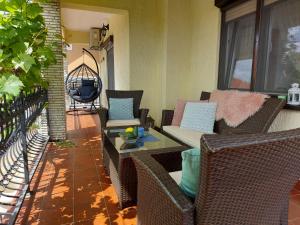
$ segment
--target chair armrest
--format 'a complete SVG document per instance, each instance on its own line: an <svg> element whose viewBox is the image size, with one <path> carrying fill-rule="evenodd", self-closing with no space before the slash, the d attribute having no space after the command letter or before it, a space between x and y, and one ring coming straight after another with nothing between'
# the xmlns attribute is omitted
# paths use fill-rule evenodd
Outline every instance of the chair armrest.
<svg viewBox="0 0 300 225"><path fill-rule="evenodd" d="M173 180L165 169L152 155L159 153L156 151L151 152L147 151L148 152L139 152L131 154L131 155L136 166L138 177L138 201L137 205L138 209L138 220L145 224L169 224L180 225L193 224L194 219L193 217L194 207L192 203L182 192L174 180ZM165 153L169 149L164 149ZM173 221L169 221L171 217Z"/></svg>
<svg viewBox="0 0 300 225"><path fill-rule="evenodd" d="M139 110L139 114L140 118L141 126L144 126L145 127L147 119L148 113L149 113L149 109L144 108Z"/></svg>
<svg viewBox="0 0 300 225"><path fill-rule="evenodd" d="M99 108L98 111L99 116L101 125L101 129L106 128L106 124L108 120L108 109L104 108Z"/></svg>
<svg viewBox="0 0 300 225"><path fill-rule="evenodd" d="M283 140L290 139L299 138L300 134L300 129L295 129L293 130L284 131L268 133L246 134L230 134L222 135L210 134L206 134L201 137L201 149L208 149L212 152L218 151L222 149L235 148L239 148L245 146L256 145L268 143L277 142Z"/></svg>
<svg viewBox="0 0 300 225"><path fill-rule="evenodd" d="M161 128L164 126L167 126L172 124L172 120L174 115L174 110L163 110L162 113Z"/></svg>

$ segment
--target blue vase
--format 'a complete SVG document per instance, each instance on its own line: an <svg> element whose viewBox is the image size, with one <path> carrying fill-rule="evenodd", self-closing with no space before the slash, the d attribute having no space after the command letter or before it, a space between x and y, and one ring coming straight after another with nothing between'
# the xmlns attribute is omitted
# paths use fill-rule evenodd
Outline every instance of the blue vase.
<svg viewBox="0 0 300 225"><path fill-rule="evenodd" d="M138 130L138 137L144 137L144 127L139 127Z"/></svg>

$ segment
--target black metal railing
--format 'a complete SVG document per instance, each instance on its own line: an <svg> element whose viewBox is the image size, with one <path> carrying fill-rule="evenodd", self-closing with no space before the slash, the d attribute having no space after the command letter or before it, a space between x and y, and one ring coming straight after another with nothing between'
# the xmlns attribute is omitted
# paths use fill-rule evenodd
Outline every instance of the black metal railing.
<svg viewBox="0 0 300 225"><path fill-rule="evenodd" d="M45 109L47 102L47 91L41 88L37 88L29 92L25 93L22 92L18 98L8 99L4 96L0 99L0 224L14 224L25 197L29 191L29 185L35 171L42 157L48 141L47 123L47 113Z"/></svg>

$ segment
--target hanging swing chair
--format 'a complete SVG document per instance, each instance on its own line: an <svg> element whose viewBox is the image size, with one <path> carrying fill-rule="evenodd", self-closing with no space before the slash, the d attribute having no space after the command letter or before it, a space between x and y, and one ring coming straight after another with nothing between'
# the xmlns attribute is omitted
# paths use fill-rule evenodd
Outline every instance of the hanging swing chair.
<svg viewBox="0 0 300 225"><path fill-rule="evenodd" d="M98 64L94 56L87 50L83 47L83 63L77 67L69 73L66 79L65 85L66 91L73 101L73 109L76 110L76 102L83 103L91 103L90 110L96 109L94 102L100 95L102 90L102 83L101 79L99 75L99 71ZM93 59L96 65L97 72L84 63L84 53L88 53Z"/></svg>

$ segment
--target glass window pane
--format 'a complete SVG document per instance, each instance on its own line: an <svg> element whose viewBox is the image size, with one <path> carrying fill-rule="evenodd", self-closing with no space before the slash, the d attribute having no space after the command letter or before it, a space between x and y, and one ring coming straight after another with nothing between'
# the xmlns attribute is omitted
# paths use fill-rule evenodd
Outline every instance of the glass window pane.
<svg viewBox="0 0 300 225"><path fill-rule="evenodd" d="M262 78L258 80L257 89L262 91L278 93L285 93L290 86L291 83L300 82L300 6L300 0L287 0L285 1L278 1L273 4L264 7L263 21L262 22L264 29L264 33L261 45L260 61L259 66L259 73Z"/></svg>
<svg viewBox="0 0 300 225"><path fill-rule="evenodd" d="M234 20L227 23L227 33L225 69L225 84L227 88L244 89L250 89L251 82L252 66L253 49L254 45L255 23L255 14L251 14Z"/></svg>

